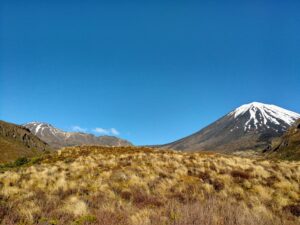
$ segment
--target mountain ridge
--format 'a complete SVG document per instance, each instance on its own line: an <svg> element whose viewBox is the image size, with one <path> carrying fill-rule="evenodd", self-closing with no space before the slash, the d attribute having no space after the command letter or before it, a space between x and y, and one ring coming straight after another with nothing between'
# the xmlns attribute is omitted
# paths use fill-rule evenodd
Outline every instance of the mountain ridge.
<svg viewBox="0 0 300 225"><path fill-rule="evenodd" d="M27 128L34 134L54 148L59 148L68 146L83 145L96 145L117 146L129 146L133 144L128 141L114 136L96 136L92 134L81 132L67 132L55 127L48 123L42 122L34 122L30 122L22 125Z"/></svg>
<svg viewBox="0 0 300 225"><path fill-rule="evenodd" d="M281 137L273 140L272 143L263 151L270 157L271 157L290 160L300 160L300 119L298 119Z"/></svg>
<svg viewBox="0 0 300 225"><path fill-rule="evenodd" d="M274 105L260 103L258 102L254 102L245 104L233 110L217 120L197 132L173 142L158 146L164 148L169 148L177 150L196 151L209 151L230 152L250 150L262 150L270 144L272 138L279 137L291 126L293 122L300 118L300 114L290 111Z"/></svg>
<svg viewBox="0 0 300 225"><path fill-rule="evenodd" d="M21 157L30 157L38 155L46 151L47 150L51 150L49 146L43 141L30 132L30 130L22 126L0 120L0 151L1 153L0 162L7 162L15 160Z"/></svg>

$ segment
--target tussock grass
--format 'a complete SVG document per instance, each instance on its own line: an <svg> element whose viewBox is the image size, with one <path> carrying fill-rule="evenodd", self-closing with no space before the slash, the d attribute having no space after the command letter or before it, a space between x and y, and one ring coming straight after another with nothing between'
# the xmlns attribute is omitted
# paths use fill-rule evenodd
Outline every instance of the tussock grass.
<svg viewBox="0 0 300 225"><path fill-rule="evenodd" d="M137 147L109 147L84 146L64 148L52 154L42 156L38 160L22 162L29 165L3 171L0 175L0 219L2 224L110 224L156 225L160 224L175 225L203 224L208 225L255 225L259 224L272 225L295 225L300 223L300 162L295 162L259 160L207 153L188 153Z"/></svg>

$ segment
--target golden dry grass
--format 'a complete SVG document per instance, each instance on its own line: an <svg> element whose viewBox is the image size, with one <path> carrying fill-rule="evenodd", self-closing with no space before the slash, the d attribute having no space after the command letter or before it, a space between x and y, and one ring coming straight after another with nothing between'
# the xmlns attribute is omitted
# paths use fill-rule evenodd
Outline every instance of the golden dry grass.
<svg viewBox="0 0 300 225"><path fill-rule="evenodd" d="M164 224L183 225L197 224L212 225L256 225L260 224L271 225L294 225L299 224L300 204L300 162L273 161L261 160L216 154L204 153L189 153L134 147L106 147L84 146L65 148L49 155L44 156L33 165L14 169L10 169L0 174L0 218L3 224L103 224L108 225L115 224L152 225Z"/></svg>

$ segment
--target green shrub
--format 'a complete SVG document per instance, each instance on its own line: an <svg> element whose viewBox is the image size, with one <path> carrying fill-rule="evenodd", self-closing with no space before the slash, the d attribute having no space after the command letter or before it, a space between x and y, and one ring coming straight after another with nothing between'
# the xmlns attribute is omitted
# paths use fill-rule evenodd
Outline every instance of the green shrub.
<svg viewBox="0 0 300 225"><path fill-rule="evenodd" d="M14 166L18 166L16 167L21 166L27 164L29 162L28 158L25 157L21 157L19 158L14 162Z"/></svg>
<svg viewBox="0 0 300 225"><path fill-rule="evenodd" d="M81 217L74 223L78 225L87 224L94 224L95 221L96 223L96 217L93 215L85 215Z"/></svg>

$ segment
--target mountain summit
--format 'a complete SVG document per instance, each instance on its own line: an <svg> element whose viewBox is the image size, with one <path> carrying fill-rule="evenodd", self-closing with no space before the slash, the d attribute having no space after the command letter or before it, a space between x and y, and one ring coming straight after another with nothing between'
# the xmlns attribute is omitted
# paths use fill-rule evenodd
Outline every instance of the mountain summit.
<svg viewBox="0 0 300 225"><path fill-rule="evenodd" d="M82 145L94 145L117 146L128 146L133 144L125 140L118 138L114 136L94 136L96 135L80 132L66 132L59 129L47 123L37 122L32 122L22 125L31 131L31 132L54 148L59 148L67 146Z"/></svg>
<svg viewBox="0 0 300 225"><path fill-rule="evenodd" d="M241 106L221 118L203 129L189 136L169 144L163 145L162 147L170 148L180 150L214 150L224 152L231 152L245 150L256 150L263 149L269 145L272 138L281 136L300 116L300 114L290 111L274 105L260 103L258 102L253 102Z"/></svg>
<svg viewBox="0 0 300 225"><path fill-rule="evenodd" d="M262 129L272 129L277 132L281 132L286 131L288 127L292 125L300 116L300 115L296 113L282 108L274 105L265 104L257 102L247 104L243 105L238 108L227 115L233 115L235 119L245 115L248 119L245 123L244 127L244 131L249 132L254 130L258 131Z"/></svg>

